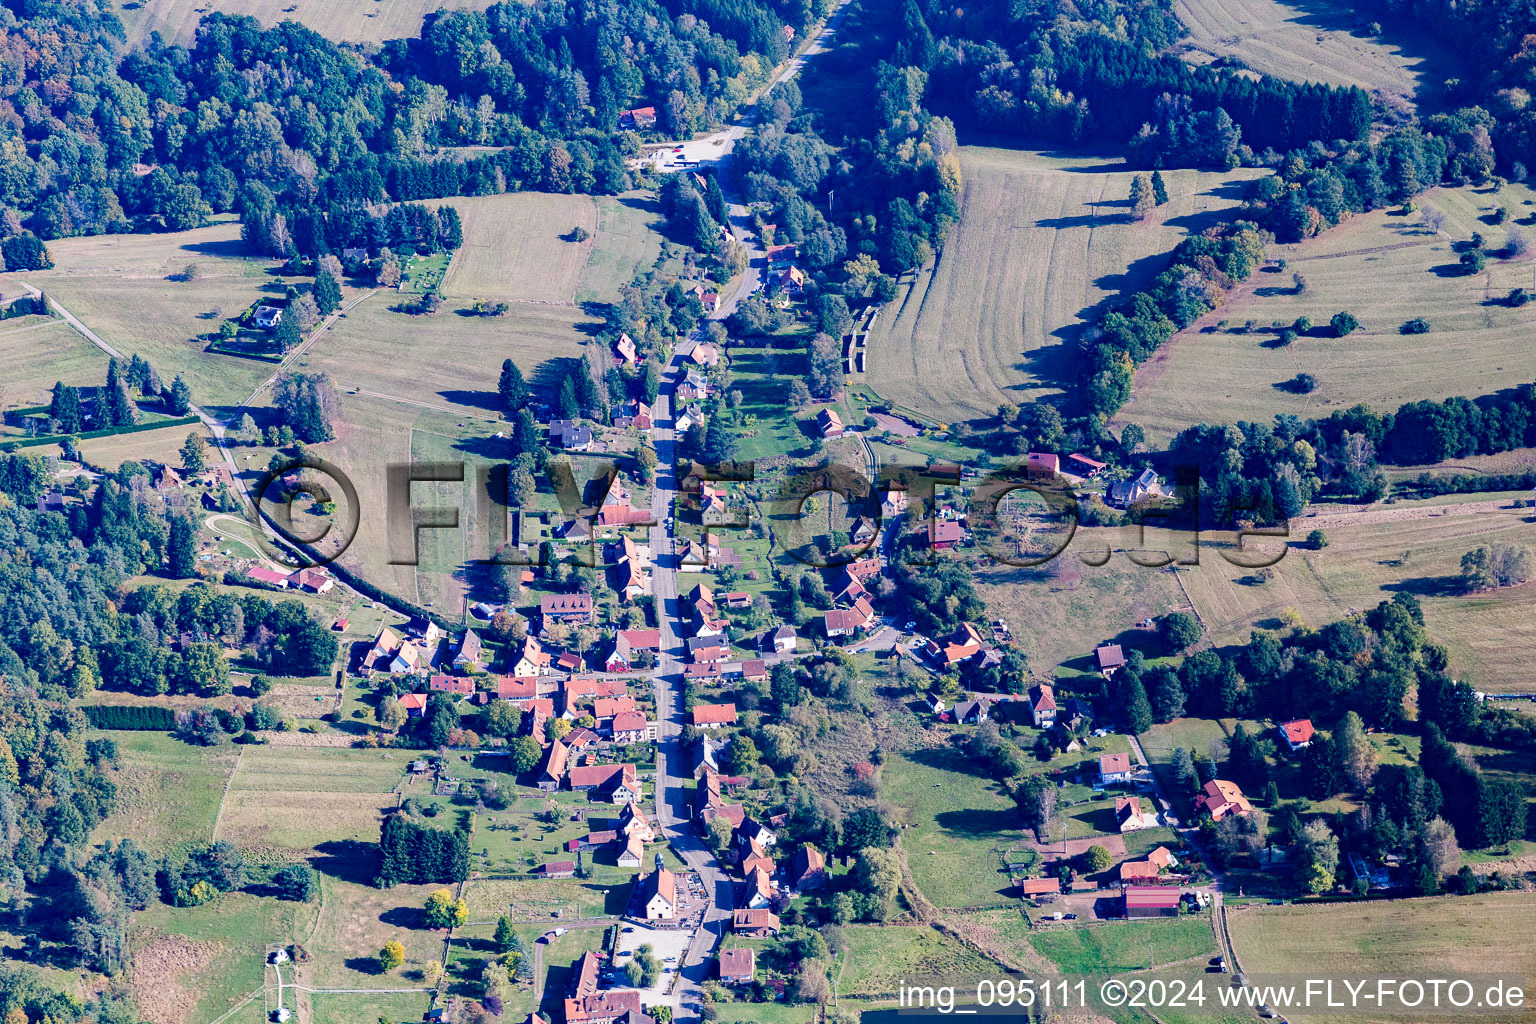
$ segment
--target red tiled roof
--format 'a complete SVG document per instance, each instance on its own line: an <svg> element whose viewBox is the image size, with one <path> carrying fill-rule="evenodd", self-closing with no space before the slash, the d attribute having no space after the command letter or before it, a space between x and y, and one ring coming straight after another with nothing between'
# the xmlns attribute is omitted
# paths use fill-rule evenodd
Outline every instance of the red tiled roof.
<svg viewBox="0 0 1536 1024"><path fill-rule="evenodd" d="M733 702L728 704L697 705L692 710L692 723L696 725L707 724L734 724L737 720L737 710Z"/></svg>
<svg viewBox="0 0 1536 1024"><path fill-rule="evenodd" d="M1288 741L1293 744L1309 743L1315 737L1315 729L1310 719L1302 719L1283 723L1281 727Z"/></svg>

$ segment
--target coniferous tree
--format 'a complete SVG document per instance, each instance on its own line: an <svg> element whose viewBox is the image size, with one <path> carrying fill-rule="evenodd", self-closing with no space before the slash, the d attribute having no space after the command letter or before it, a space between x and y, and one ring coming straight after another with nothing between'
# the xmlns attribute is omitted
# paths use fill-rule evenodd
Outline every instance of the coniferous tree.
<svg viewBox="0 0 1536 1024"><path fill-rule="evenodd" d="M129 397L126 383L117 359L113 358L109 362L105 392L103 396L105 425L114 427L132 425L136 420L136 411Z"/></svg>
<svg viewBox="0 0 1536 1024"><path fill-rule="evenodd" d="M1151 177L1151 182L1155 206L1162 206L1169 202L1169 197L1164 180L1159 170L1153 170Z"/></svg>
<svg viewBox="0 0 1536 1024"><path fill-rule="evenodd" d="M316 271L312 293L319 312L323 316L328 316L341 306L342 298L340 283L329 267L321 266Z"/></svg>
<svg viewBox="0 0 1536 1024"><path fill-rule="evenodd" d="M191 408L191 390L181 376L177 375L173 381L167 397L167 408L174 416L185 416Z"/></svg>
<svg viewBox="0 0 1536 1024"><path fill-rule="evenodd" d="M83 424L83 417L78 391L73 387L58 382L54 387L49 410L50 418L54 420L60 433L70 434L79 433Z"/></svg>
<svg viewBox="0 0 1536 1024"><path fill-rule="evenodd" d="M504 360L498 384L498 392L503 413L509 419L515 418L517 411L525 406L531 398L531 392L519 367L510 358Z"/></svg>
<svg viewBox="0 0 1536 1024"><path fill-rule="evenodd" d="M190 578L196 574L196 558L194 534L192 525L185 517L175 516L171 522L166 552L166 569L168 574L175 578Z"/></svg>

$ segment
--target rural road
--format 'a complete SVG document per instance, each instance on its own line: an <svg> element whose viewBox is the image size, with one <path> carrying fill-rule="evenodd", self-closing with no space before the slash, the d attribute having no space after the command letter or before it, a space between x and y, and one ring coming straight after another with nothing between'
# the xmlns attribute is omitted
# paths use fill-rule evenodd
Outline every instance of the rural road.
<svg viewBox="0 0 1536 1024"><path fill-rule="evenodd" d="M650 543L653 556L653 594L661 633L659 659L654 681L657 712L656 818L674 851L699 877L709 899L700 927L679 966L678 981L668 1000L678 1021L698 1020L702 1006L702 985L710 977L716 950L730 927L735 886L692 823L687 786L692 784L691 754L682 747L681 734L686 718L681 695L685 631L678 591L678 557L675 546L678 445L673 397L688 355L704 336L698 327L691 336L678 345L664 371L660 392L653 406L653 434L658 464L652 492ZM747 207L735 201L729 205L731 234L748 248L748 268L710 317L721 321L730 315L742 299L757 290L764 253L749 228ZM751 128L749 119L704 139L671 144L656 152L665 162L676 145L714 164L723 188L735 192L729 173L729 157L735 142ZM840 0L810 43L763 88L763 94L800 74L810 56L823 52L846 11L847 0ZM655 170L680 170L682 165L658 162Z"/></svg>

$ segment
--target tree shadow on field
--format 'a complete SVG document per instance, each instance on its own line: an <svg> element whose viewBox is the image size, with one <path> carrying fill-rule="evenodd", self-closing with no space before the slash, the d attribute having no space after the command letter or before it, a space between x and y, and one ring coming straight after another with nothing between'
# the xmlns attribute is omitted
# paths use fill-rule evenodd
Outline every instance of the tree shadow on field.
<svg viewBox="0 0 1536 1024"><path fill-rule="evenodd" d="M982 809L967 808L940 812L935 817L935 823L947 832L959 835L988 835L1021 830L1020 812L1016 809Z"/></svg>
<svg viewBox="0 0 1536 1024"><path fill-rule="evenodd" d="M372 976L378 976L384 973L376 957L368 956L349 957L343 962L346 968L357 973Z"/></svg>
<svg viewBox="0 0 1536 1024"><path fill-rule="evenodd" d="M382 923L395 927L409 929L420 929L428 927L425 911L420 908L399 906L392 908L379 915L378 920Z"/></svg>
<svg viewBox="0 0 1536 1024"><path fill-rule="evenodd" d="M185 243L179 247L183 251L205 256L238 259L245 258L251 255L242 239L237 238L226 240L215 240Z"/></svg>
<svg viewBox="0 0 1536 1024"><path fill-rule="evenodd" d="M310 857L310 864L316 871L337 879L362 885L371 885L378 873L379 855L377 844L353 840L337 840L319 844L315 849L315 856Z"/></svg>
<svg viewBox="0 0 1536 1024"><path fill-rule="evenodd" d="M1381 589L1391 592L1404 592L1420 597L1444 597L1469 596L1460 575L1434 576L1415 577L1383 584Z"/></svg>
<svg viewBox="0 0 1536 1024"><path fill-rule="evenodd" d="M438 392L439 396L451 403L491 412L500 412L500 397L498 393L493 391L486 391L455 389L446 389Z"/></svg>
<svg viewBox="0 0 1536 1024"><path fill-rule="evenodd" d="M1059 230L1083 227L1091 228L1116 223L1130 223L1133 219L1130 213L1109 213L1105 214L1085 214L1046 218L1035 221L1034 226ZM1101 206L1118 205L1118 203L1106 202L1097 204Z"/></svg>

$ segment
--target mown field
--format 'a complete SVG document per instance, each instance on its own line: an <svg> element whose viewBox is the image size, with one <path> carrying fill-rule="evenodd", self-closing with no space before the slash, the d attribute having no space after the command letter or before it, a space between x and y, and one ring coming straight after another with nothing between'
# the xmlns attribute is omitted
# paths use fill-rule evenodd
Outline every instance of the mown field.
<svg viewBox="0 0 1536 1024"><path fill-rule="evenodd" d="M1116 420L1141 424L1157 442L1196 422L1268 421L1279 412L1318 417L1361 402L1385 411L1411 400L1484 395L1536 377L1536 351L1527 343L1536 317L1536 304L1513 309L1502 302L1512 288L1536 286L1536 266L1528 260L1489 259L1485 274L1462 276L1452 244L1480 231L1490 252L1503 248L1509 225L1534 213L1531 189L1511 183L1496 194L1488 189L1434 189L1419 204L1445 214L1443 232L1429 232L1417 215L1384 209L1357 216L1319 237L1298 244L1270 247L1269 257L1288 261L1284 271L1258 273L1236 289L1224 307L1175 337L1137 372L1132 397ZM1276 321L1288 326L1304 315L1320 326L1286 346L1277 346ZM1333 337L1327 320L1344 309L1358 317L1362 328L1342 339ZM1300 395L1283 386L1302 371L1316 377L1316 390ZM1399 327L1417 316L1429 321L1428 334L1402 334ZM1291 273L1303 274L1307 290L1295 295ZM1497 207L1507 212L1505 225L1490 223Z"/></svg>
<svg viewBox="0 0 1536 1024"><path fill-rule="evenodd" d="M1189 34L1180 44L1197 63L1217 57L1229 57L1252 70L1292 80L1356 87L1410 99L1426 84L1435 84L1434 73L1444 71L1444 55L1436 53L1434 59L1425 56L1426 48L1434 48L1432 39L1393 23L1391 19L1330 0L1299 0L1288 4L1279 0L1242 0L1232 4L1217 0L1178 0L1173 10ZM1386 35L1370 36L1365 27L1375 19L1387 27Z"/></svg>
<svg viewBox="0 0 1536 1024"><path fill-rule="evenodd" d="M237 405L274 371L276 364L205 352L195 336L215 330L223 318L234 316L258 299L282 298L287 279L276 274L273 262L248 258L240 239L239 223L227 219L209 227L178 233L81 237L55 240L48 245L55 264L52 270L0 276L0 293L23 294L22 282L44 290L111 345L127 356L137 352L154 364L167 384L179 373L191 387L194 403L215 409ZM49 328L16 337L28 345L19 358L34 348L46 359L60 328ZM169 279L182 273L189 264L196 264L197 276L189 281Z"/></svg>
<svg viewBox="0 0 1536 1024"><path fill-rule="evenodd" d="M1213 955L1216 951L1215 937L1209 917L1201 915L1164 919L1117 922L1086 927L1048 927L1031 932L1029 944L1067 974L1102 974L1146 969L1196 957Z"/></svg>
<svg viewBox="0 0 1536 1024"><path fill-rule="evenodd" d="M0 322L0 389L0 407L30 406L48 403L51 386L60 381L73 386L100 386L104 383L108 357L61 320L37 316L26 316Z"/></svg>
<svg viewBox="0 0 1536 1024"><path fill-rule="evenodd" d="M1450 649L1452 673L1491 693L1529 690L1528 658L1511 638L1524 634L1536 603L1536 591L1528 585L1475 594L1462 593L1459 576L1460 557L1479 546L1497 543L1536 547L1536 525L1527 513L1484 495L1470 501L1401 504L1351 512L1326 513L1294 522L1292 536L1300 540L1315 526L1323 529L1329 545L1318 552L1294 544L1268 576L1233 566L1221 558L1216 543L1205 545L1200 565L1179 570L1181 578L1215 643L1242 642L1252 627L1283 628L1283 613L1293 608L1312 629L1372 606L1402 590L1420 598L1430 634Z"/></svg>
<svg viewBox="0 0 1536 1024"><path fill-rule="evenodd" d="M459 211L463 222L463 245L455 254L442 285L442 294L449 299L480 299L516 302L527 301L570 304L600 225L597 204L588 196L547 194L531 192L434 200L428 206L451 205ZM582 242L562 238L580 226L590 237Z"/></svg>
<svg viewBox="0 0 1536 1024"><path fill-rule="evenodd" d="M1180 170L1165 173L1171 203L1140 224L1130 221L1127 198L1132 174L1119 159L970 147L960 150L965 183L961 223L935 266L922 272L879 317L869 339L867 383L886 399L946 422L990 414L1003 402L1021 402L1059 391L1075 372L1071 365L1077 333L1096 318L1092 309L1106 297L1145 281L1162 268L1162 256L1189 231L1200 229L1241 198L1240 181L1256 176L1250 169L1225 174Z"/></svg>
<svg viewBox="0 0 1536 1024"><path fill-rule="evenodd" d="M419 35L424 15L439 9L486 8L490 0L357 0L353 3L339 3L334 0L126 0L118 6L131 45L139 43L158 30L167 40L190 46L202 15L214 11L228 14L253 16L268 26L283 20L296 20L331 40L366 43Z"/></svg>
<svg viewBox="0 0 1536 1024"><path fill-rule="evenodd" d="M251 747L244 749L223 801L217 837L269 858L304 860L335 851L326 845L353 842L376 843L383 811L398 805L394 792L409 758L399 751L366 751L338 748Z"/></svg>
<svg viewBox="0 0 1536 1024"><path fill-rule="evenodd" d="M894 926L851 925L841 928L844 951L839 957L839 996L895 998L901 981L922 977L958 980L992 974L998 969L993 962L956 941L926 926Z"/></svg>
<svg viewBox="0 0 1536 1024"><path fill-rule="evenodd" d="M1536 947L1523 937L1536 905L1536 895L1530 891L1319 906L1251 907L1229 914L1229 928L1241 967L1250 974L1266 972L1306 976L1326 975L1440 977L1458 973L1531 975L1536 969ZM1489 1021L1526 1020L1529 1012L1501 1013L1482 1010L1476 1019ZM1330 1020L1351 1021L1386 1020L1385 1016L1343 1016L1307 1015L1307 1022Z"/></svg>

